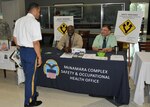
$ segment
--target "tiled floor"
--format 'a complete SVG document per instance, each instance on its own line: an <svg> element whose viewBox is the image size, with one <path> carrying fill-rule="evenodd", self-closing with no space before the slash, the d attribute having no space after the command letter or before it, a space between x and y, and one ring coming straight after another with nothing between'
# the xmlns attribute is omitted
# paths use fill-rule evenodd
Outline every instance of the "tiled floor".
<svg viewBox="0 0 150 107"><path fill-rule="evenodd" d="M85 94L81 94L73 93L68 92L55 89L48 88L38 87L38 90L40 94L39 99L43 101L43 104L40 106L38 107L117 107L111 103L103 98L91 97ZM24 93L24 85L22 84L18 86L17 83L17 77L16 73L11 71L7 71L7 78L5 79L4 80L3 73L0 69L0 107L23 107ZM135 87L134 86L131 80L130 79L131 96L130 100L131 100L129 105L124 105L120 107L139 107L132 101L133 99L133 95ZM146 96L145 98L145 102L143 106L138 106L141 107L150 107L150 103L147 103L148 100Z"/></svg>

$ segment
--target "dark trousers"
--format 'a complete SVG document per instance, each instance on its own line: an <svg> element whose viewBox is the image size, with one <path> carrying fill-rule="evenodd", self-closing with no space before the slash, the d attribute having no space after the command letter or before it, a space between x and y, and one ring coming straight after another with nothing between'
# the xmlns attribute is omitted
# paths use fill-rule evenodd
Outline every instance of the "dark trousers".
<svg viewBox="0 0 150 107"><path fill-rule="evenodd" d="M27 105L33 101L36 95L36 78L37 80L36 73L36 54L34 48L20 47L20 53L21 61L25 76L25 102L23 102Z"/></svg>

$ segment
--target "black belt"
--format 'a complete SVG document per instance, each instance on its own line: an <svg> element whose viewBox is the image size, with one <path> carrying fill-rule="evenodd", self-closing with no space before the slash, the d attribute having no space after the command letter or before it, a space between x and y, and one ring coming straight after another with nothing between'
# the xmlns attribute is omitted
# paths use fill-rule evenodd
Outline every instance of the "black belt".
<svg viewBox="0 0 150 107"><path fill-rule="evenodd" d="M33 49L33 47L31 47L19 46L21 48L29 48Z"/></svg>

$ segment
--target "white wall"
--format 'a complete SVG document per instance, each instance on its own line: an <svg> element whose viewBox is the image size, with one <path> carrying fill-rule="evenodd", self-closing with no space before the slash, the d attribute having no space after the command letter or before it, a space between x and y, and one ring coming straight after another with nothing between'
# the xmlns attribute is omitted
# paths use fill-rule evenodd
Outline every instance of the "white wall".
<svg viewBox="0 0 150 107"><path fill-rule="evenodd" d="M24 0L10 0L8 1L2 1L2 5L1 3L2 8L3 20L5 20L9 25L11 29L11 32L14 24L13 20L15 20L21 17L25 14L25 5Z"/></svg>
<svg viewBox="0 0 150 107"><path fill-rule="evenodd" d="M25 15L25 0L17 0L18 10L18 14L19 12L18 17L21 17Z"/></svg>

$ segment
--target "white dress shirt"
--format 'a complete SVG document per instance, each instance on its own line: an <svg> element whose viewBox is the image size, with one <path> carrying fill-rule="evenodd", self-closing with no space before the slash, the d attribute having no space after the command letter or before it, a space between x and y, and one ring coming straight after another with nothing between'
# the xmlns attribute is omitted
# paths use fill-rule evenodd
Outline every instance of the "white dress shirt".
<svg viewBox="0 0 150 107"><path fill-rule="evenodd" d="M32 48L33 46L33 41L41 40L42 38L40 26L40 24L31 13L28 13L27 15L17 20L15 24L14 32L13 36L17 38L17 43L19 46L30 47Z"/></svg>

